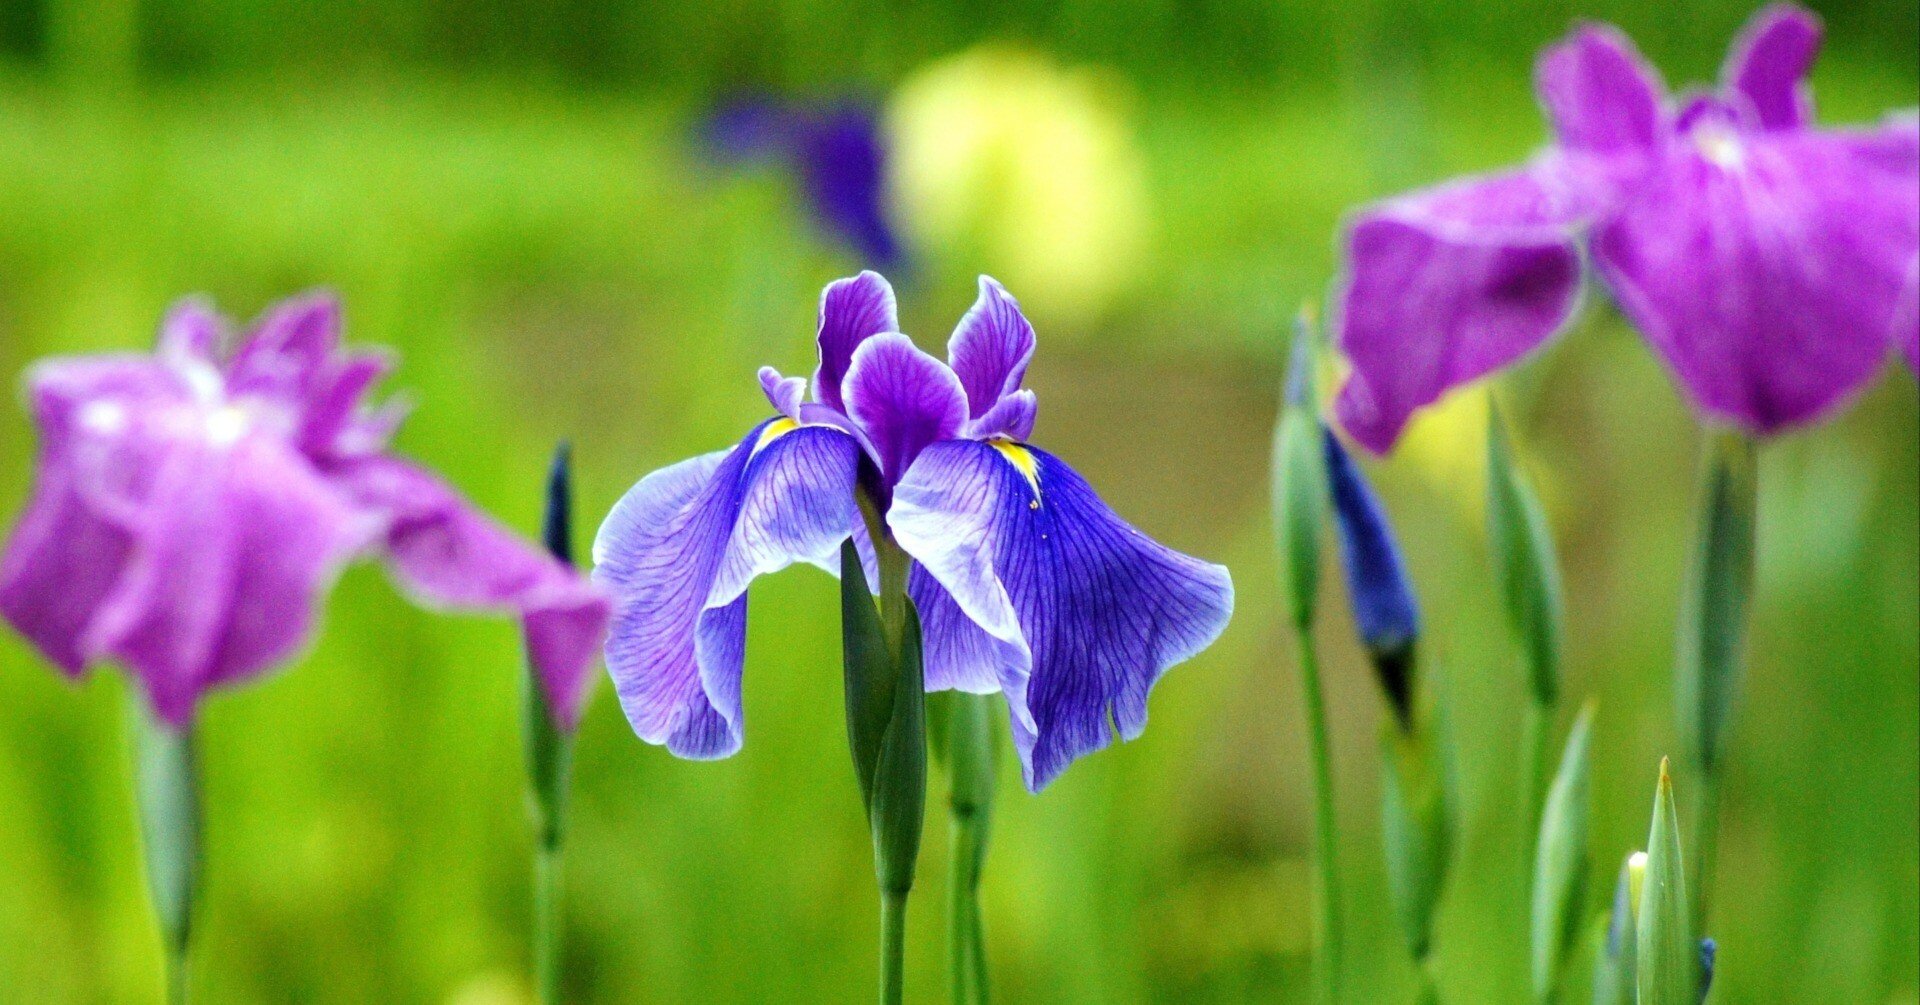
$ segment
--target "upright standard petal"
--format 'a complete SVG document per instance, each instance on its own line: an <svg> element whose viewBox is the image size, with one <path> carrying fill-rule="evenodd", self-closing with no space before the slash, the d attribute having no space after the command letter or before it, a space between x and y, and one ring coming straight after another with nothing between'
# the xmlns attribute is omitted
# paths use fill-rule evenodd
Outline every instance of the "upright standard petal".
<svg viewBox="0 0 1920 1005"><path fill-rule="evenodd" d="M602 591L548 553L495 522L434 475L403 461L379 456L339 466L330 473L337 486L383 523L386 555L395 574L424 603L488 610L511 609L521 616L530 658L550 703L568 729L577 724L595 657L610 617L611 603Z"/></svg>
<svg viewBox="0 0 1920 1005"><path fill-rule="evenodd" d="M1649 66L1624 34L1609 26L1588 23L1577 28L1570 37L1542 52L1536 67L1536 86L1540 101L1554 124L1561 146L1584 153L1607 155L1654 147L1663 132L1663 87L1656 72Z"/></svg>
<svg viewBox="0 0 1920 1005"><path fill-rule="evenodd" d="M1759 124L1766 129L1788 129L1806 126L1812 121L1812 95L1805 81L1821 45L1822 29L1818 17L1805 9L1793 4L1776 4L1755 15L1732 48L1722 76L1727 89L1746 98Z"/></svg>
<svg viewBox="0 0 1920 1005"><path fill-rule="evenodd" d="M918 349L906 335L891 333L868 338L857 350L845 382L846 413L861 426L876 451L883 476L889 484L899 480L921 450L929 444L957 436L967 421L967 402L959 379L946 364Z"/></svg>
<svg viewBox="0 0 1920 1005"><path fill-rule="evenodd" d="M1595 262L1621 307L1652 343L1700 409L1757 432L1769 433L1814 420L1836 406L1877 371L1908 315L1920 229L1920 190L1900 126L1878 137L1822 132L1741 133L1705 120L1694 133L1674 143L1663 164L1593 240Z"/></svg>
<svg viewBox="0 0 1920 1005"><path fill-rule="evenodd" d="M607 663L628 718L640 737L687 758L718 758L737 752L743 738L740 693L748 582L797 561L826 563L859 522L853 494L859 448L853 438L835 427L795 425L779 418L756 428L738 446L663 469L642 479L613 509L596 537L594 578L614 595L615 614L606 649Z"/></svg>
<svg viewBox="0 0 1920 1005"><path fill-rule="evenodd" d="M845 412L841 386L859 344L874 334L899 331L894 291L886 280L875 272L865 271L856 276L834 281L823 290L819 311L817 338L819 361L814 378L815 395L819 402L839 411Z"/></svg>
<svg viewBox="0 0 1920 1005"><path fill-rule="evenodd" d="M976 301L959 322L948 344L948 362L966 391L970 418L978 419L1019 388L1036 347L1035 331L1022 313L1016 300L994 278L979 276L979 292Z"/></svg>
<svg viewBox="0 0 1920 1005"><path fill-rule="evenodd" d="M1234 597L1228 570L1169 550L1120 520L1068 466L1041 450L1005 441L946 441L925 448L898 487L887 519L897 541L948 594L958 611L994 641L990 649L969 638L930 638L926 648L991 656L1010 706L1015 741L1029 789L1041 789L1078 756L1143 731L1148 693L1167 668L1200 652L1225 629Z"/></svg>
<svg viewBox="0 0 1920 1005"><path fill-rule="evenodd" d="M1362 215L1348 234L1345 284L1336 321L1338 343L1354 368L1335 405L1342 424L1357 441L1376 453L1390 449L1414 411L1433 402L1448 390L1516 361L1559 330L1577 307L1581 261L1571 226L1587 209L1579 193L1566 191L1552 175L1537 167L1472 179L1388 201Z"/></svg>

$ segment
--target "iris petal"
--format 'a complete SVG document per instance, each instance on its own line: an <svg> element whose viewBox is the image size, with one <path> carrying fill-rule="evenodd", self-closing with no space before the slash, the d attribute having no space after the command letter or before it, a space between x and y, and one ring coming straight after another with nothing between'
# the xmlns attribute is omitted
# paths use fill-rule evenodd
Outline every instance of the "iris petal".
<svg viewBox="0 0 1920 1005"><path fill-rule="evenodd" d="M898 480L924 446L959 434L967 418L965 393L956 375L944 363L920 350L904 335L889 332L864 341L856 352L846 380L847 414L863 428L876 451L881 469L889 482Z"/></svg>
<svg viewBox="0 0 1920 1005"><path fill-rule="evenodd" d="M894 292L886 280L877 273L865 271L854 277L837 280L824 289L820 303L817 336L819 362L813 383L818 401L838 411L846 411L841 386L851 365L855 351L864 340L876 333L899 331Z"/></svg>
<svg viewBox="0 0 1920 1005"><path fill-rule="evenodd" d="M971 648L975 659L991 657L1012 714L1013 732L1029 788L1040 790L1078 756L1110 744L1116 733L1131 740L1145 728L1147 695L1164 670L1200 652L1222 632L1232 611L1233 593L1228 570L1169 550L1119 519L1069 467L1047 453L1022 445L1008 445L1031 458L1031 478L1003 447L972 441L946 441L926 448L899 485L887 520L898 542L952 598L954 605L994 643ZM968 680L976 670L943 672L949 682ZM931 643L965 652L966 639Z"/></svg>
<svg viewBox="0 0 1920 1005"><path fill-rule="evenodd" d="M1662 85L1658 76L1624 34L1609 26L1588 23L1576 29L1570 37L1543 52L1536 66L1536 89L1564 147L1594 154L1616 154L1653 147L1662 133Z"/></svg>
<svg viewBox="0 0 1920 1005"><path fill-rule="evenodd" d="M858 523L853 491L859 449L852 437L833 427L804 426L764 439L765 423L734 448L683 462L643 478L610 513L595 542L595 576L615 597L614 623L607 645L607 661L625 712L639 736L686 758L717 758L738 751L742 737L740 694L748 582L797 561L825 563Z"/></svg>
<svg viewBox="0 0 1920 1005"><path fill-rule="evenodd" d="M1812 119L1812 96L1805 80L1821 46L1822 28L1817 17L1805 9L1783 3L1768 8L1755 15L1733 46L1723 77L1730 90L1745 96L1763 129L1786 129L1808 125Z"/></svg>
<svg viewBox="0 0 1920 1005"><path fill-rule="evenodd" d="M948 345L949 364L964 386L971 418L978 419L1018 389L1034 353L1036 341L1035 332L1010 293L990 276L980 276L978 298L957 325Z"/></svg>
<svg viewBox="0 0 1920 1005"><path fill-rule="evenodd" d="M1666 362L1699 408L1763 434L1825 415L1874 374L1911 319L1911 293L1920 234L1920 178L1910 134L1897 124L1877 133L1781 132L1736 136L1729 151L1676 142L1665 163L1593 239L1594 260L1617 301Z"/></svg>
<svg viewBox="0 0 1920 1005"><path fill-rule="evenodd" d="M1518 360L1560 329L1578 304L1580 260L1572 225L1587 208L1579 193L1566 191L1555 175L1539 167L1463 181L1388 201L1365 212L1352 227L1347 240L1349 269L1337 319L1338 341L1354 368L1335 405L1344 428L1371 451L1384 452L1392 445L1415 410L1437 400L1444 392Z"/></svg>

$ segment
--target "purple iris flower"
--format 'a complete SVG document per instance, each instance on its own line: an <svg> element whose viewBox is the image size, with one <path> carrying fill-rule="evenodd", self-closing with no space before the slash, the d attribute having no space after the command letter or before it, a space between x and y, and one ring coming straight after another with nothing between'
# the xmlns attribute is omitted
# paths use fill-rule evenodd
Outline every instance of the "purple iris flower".
<svg viewBox="0 0 1920 1005"><path fill-rule="evenodd" d="M742 745L741 685L748 582L802 560L838 573L838 549L851 534L872 560L855 489L876 502L887 535L914 560L907 586L922 623L926 689L1005 694L1027 785L1037 792L1078 756L1143 731L1148 693L1165 669L1205 649L1226 626L1234 596L1227 569L1171 551L1125 523L1061 460L1027 443L1036 418L1036 396L1020 386L1035 347L1034 331L1007 290L983 276L978 300L956 326L944 364L898 333L893 291L882 277L868 272L830 284L822 295L812 401L805 400L808 381L762 369L760 382L777 415L753 428L737 445L657 471L640 481L612 510L595 541L596 579L610 588L617 604L606 659L628 717L641 738L688 758L727 757Z"/></svg>
<svg viewBox="0 0 1920 1005"><path fill-rule="evenodd" d="M42 438L33 497L0 558L0 614L72 677L99 660L116 660L138 677L160 718L185 727L207 690L249 679L294 655L311 637L321 600L346 562L378 552L408 589L424 603L518 610L529 652L560 726L575 726L611 604L593 584L487 518L437 477L387 451L402 412L367 406L366 396L391 364L385 355L341 348L339 305L329 296L310 296L278 304L245 336L231 340L225 322L201 301L187 300L173 309L161 326L157 353L50 358L28 373L29 400Z"/></svg>
<svg viewBox="0 0 1920 1005"><path fill-rule="evenodd" d="M1539 58L1538 92L1558 140L1520 169L1467 179L1391 199L1363 211L1350 229L1338 341L1355 368L1336 405L1342 424L1376 453L1389 450L1412 413L1453 388L1513 363L1563 327L1578 305L1584 251L1616 303L1647 338L1700 412L1764 435L1812 421L1829 412L1876 373L1894 345L1920 368L1920 129L1911 113L1868 128L1815 130L1806 75L1821 40L1818 20L1800 8L1780 5L1759 13L1733 48L1718 90L1672 98L1626 37L1610 26L1584 25Z"/></svg>
<svg viewBox="0 0 1920 1005"><path fill-rule="evenodd" d="M789 164L797 175L808 206L821 227L846 244L869 265L886 270L901 264L901 243L890 220L885 195L887 150L875 112L866 105L850 102L812 107L765 97L747 97L727 102L704 123L704 140L710 152L721 162L779 159Z"/></svg>

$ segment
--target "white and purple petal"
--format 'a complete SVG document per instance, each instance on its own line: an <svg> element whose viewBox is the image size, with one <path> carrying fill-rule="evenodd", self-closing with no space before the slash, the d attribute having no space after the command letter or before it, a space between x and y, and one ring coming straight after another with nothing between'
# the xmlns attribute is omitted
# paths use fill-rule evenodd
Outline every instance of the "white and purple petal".
<svg viewBox="0 0 1920 1005"><path fill-rule="evenodd" d="M1006 397L1018 390L1035 350L1036 338L1033 328L1022 313L1016 300L998 281L984 275L978 279L979 291L976 301L958 323L948 345L949 364L965 390L970 418L979 419Z"/></svg>
<svg viewBox="0 0 1920 1005"><path fill-rule="evenodd" d="M778 413L797 422L802 421L801 412L807 387L807 379L800 377L783 377L775 367L763 366L757 373L764 394Z"/></svg>
<svg viewBox="0 0 1920 1005"><path fill-rule="evenodd" d="M1806 79L1821 46L1822 28L1817 16L1794 4L1776 4L1757 13L1734 43L1722 75L1726 90L1744 97L1761 127L1769 130L1799 128L1810 124L1813 116L1812 95Z"/></svg>
<svg viewBox="0 0 1920 1005"><path fill-rule="evenodd" d="M1836 407L1876 372L1906 324L1920 233L1920 192L1909 143L1896 124L1888 135L1793 131L1744 133L1707 121L1678 140L1628 203L1594 235L1594 261L1622 310L1643 332L1699 409L1760 434L1814 421Z"/></svg>
<svg viewBox="0 0 1920 1005"><path fill-rule="evenodd" d="M900 478L924 446L959 435L967 420L967 401L960 380L946 364L917 348L904 334L886 333L866 339L856 351L845 381L846 414L860 426L875 449L882 474L889 484Z"/></svg>
<svg viewBox="0 0 1920 1005"><path fill-rule="evenodd" d="M614 596L614 617L606 648L607 663L629 721L642 738L687 758L718 758L739 750L743 733L740 687L743 662L747 587L752 579L798 561L826 564L859 521L853 494L860 446L842 430L825 426L794 426L778 418L756 428L737 447L686 461L647 476L632 488L607 517L596 538L594 579Z"/></svg>
<svg viewBox="0 0 1920 1005"><path fill-rule="evenodd" d="M1200 652L1220 634L1231 614L1234 592L1226 569L1169 550L1119 519L1078 475L1050 454L1011 442L946 441L926 448L898 486L887 520L896 538L973 626L943 624L936 594L928 634L930 677L952 686L979 686L980 669L942 665L953 660L991 660L1010 707L1013 732L1028 786L1037 792L1078 756L1143 731L1149 691L1166 669Z"/></svg>
<svg viewBox="0 0 1920 1005"><path fill-rule="evenodd" d="M1361 214L1347 237L1347 271L1335 321L1338 344L1354 367L1335 404L1341 423L1356 440L1377 453L1389 450L1414 412L1454 388L1518 360L1561 329L1578 304L1581 262L1573 225L1592 209L1585 193L1565 187L1565 174L1539 164L1516 171L1473 178L1390 200Z"/></svg>
<svg viewBox="0 0 1920 1005"><path fill-rule="evenodd" d="M817 336L819 360L813 382L817 401L838 411L846 412L841 387L859 344L873 335L899 330L894 292L885 278L872 271L863 271L857 276L834 281L823 290L819 310Z"/></svg>

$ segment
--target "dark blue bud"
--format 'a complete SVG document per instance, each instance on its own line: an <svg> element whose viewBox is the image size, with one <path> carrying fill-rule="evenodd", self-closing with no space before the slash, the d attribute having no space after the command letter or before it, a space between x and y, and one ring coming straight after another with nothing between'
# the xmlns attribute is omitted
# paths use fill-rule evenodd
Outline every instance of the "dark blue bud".
<svg viewBox="0 0 1920 1005"><path fill-rule="evenodd" d="M1411 723L1414 652L1419 630L1417 603L1384 508L1330 427L1322 423L1329 486L1352 609L1361 638L1372 657L1382 684L1403 726Z"/></svg>
<svg viewBox="0 0 1920 1005"><path fill-rule="evenodd" d="M573 564L571 521L571 482L570 467L571 449L569 441L562 441L556 446L547 480L542 528L542 540L551 555L569 565Z"/></svg>
<svg viewBox="0 0 1920 1005"><path fill-rule="evenodd" d="M1700 956L1701 968L1699 986L1699 999L1703 1004L1708 996L1713 980L1717 955L1717 944L1713 938L1703 938L1700 943Z"/></svg>

